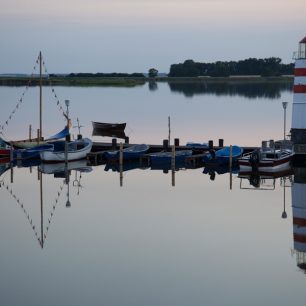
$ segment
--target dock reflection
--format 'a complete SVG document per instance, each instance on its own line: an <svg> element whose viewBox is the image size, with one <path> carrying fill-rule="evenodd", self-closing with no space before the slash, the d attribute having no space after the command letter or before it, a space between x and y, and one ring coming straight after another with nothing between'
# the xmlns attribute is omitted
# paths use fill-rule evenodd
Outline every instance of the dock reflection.
<svg viewBox="0 0 306 306"><path fill-rule="evenodd" d="M194 171L199 171L199 168L190 169L183 163L170 163L151 166L139 160L130 163L109 163L102 165L90 166L86 160L73 162L56 164L31 164L31 162L10 164L8 163L0 165L0 181L1 191L8 193L13 201L19 206L32 230L33 234L39 245L43 249L45 245L52 222L54 218L57 207L61 205L70 208L73 204L70 199L71 187L74 191L74 194L78 196L83 188L82 181L83 173L90 174L94 168L103 167L105 172L115 172L119 174L120 180L120 186L123 186L123 173L133 171L160 171L165 174L169 174L171 178L171 185L175 187L175 176L177 172L189 170ZM231 171L236 180L241 180L238 185L240 189L253 190L273 191L279 189L275 187L279 185L282 190L282 206L279 215L281 219L287 219L288 215L286 207L286 194L291 188L292 212L293 248L292 252L296 257L297 266L306 274L306 168L290 168L285 171L273 173L263 173L257 172L241 173L235 164ZM40 202L39 221L31 216L31 205L22 200L22 194L18 194L18 190L15 190L13 172L18 170L18 168L27 168L36 177L37 183L34 184L33 192L39 193ZM210 164L200 168L203 173L203 175L208 175L211 181L215 180L217 176L228 175L230 171L229 167ZM44 184L51 181L45 177L52 177L57 189L54 200L50 200L50 195L46 197L44 193Z"/></svg>

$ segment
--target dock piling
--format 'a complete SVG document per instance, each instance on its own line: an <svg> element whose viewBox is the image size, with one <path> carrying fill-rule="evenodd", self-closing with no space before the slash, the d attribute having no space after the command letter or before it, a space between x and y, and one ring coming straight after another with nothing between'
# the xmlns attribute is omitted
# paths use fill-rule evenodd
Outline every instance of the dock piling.
<svg viewBox="0 0 306 306"><path fill-rule="evenodd" d="M112 150L116 150L117 144L117 140L118 139L114 138L112 140Z"/></svg>
<svg viewBox="0 0 306 306"><path fill-rule="evenodd" d="M164 151L168 151L169 145L169 140L168 139L164 139L163 142L163 149Z"/></svg>

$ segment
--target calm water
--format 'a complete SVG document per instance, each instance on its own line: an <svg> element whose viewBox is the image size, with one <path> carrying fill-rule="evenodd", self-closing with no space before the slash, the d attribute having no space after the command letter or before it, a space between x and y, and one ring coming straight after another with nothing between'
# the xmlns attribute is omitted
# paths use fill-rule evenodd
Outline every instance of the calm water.
<svg viewBox="0 0 306 306"><path fill-rule="evenodd" d="M105 165L89 167L81 163L76 165L80 171L72 170L68 180L58 173L52 174L56 169L45 169L40 181L37 167L14 167L12 180L10 168L0 176L1 217L0 228L1 257L0 296L2 305L193 305L304 305L306 276L297 265L297 258L303 254L294 250L292 206L306 198L303 184L293 183L294 177L283 179L265 179L260 189L254 190L248 180L233 176L233 186L230 190L230 174L216 175L214 182L203 172L203 168L180 170L175 173L175 187L170 172L164 174L162 170L136 169L124 172L121 187L119 172L105 169ZM156 87L143 86L132 88L87 88L57 87L56 92L60 99L70 99L72 117L81 119L83 136L91 136L91 120L115 122L126 121L130 142L161 143L168 135L168 116L171 117L171 136L180 138L181 144L190 141L204 142L224 138L226 144L259 145L262 139L281 139L283 134L283 116L282 101L292 101L292 92L285 88L279 88L273 96L266 94L248 95L245 90L219 92L198 90L186 95L183 90L175 90L165 83L158 83ZM22 105L5 131L8 138L26 137L29 123L37 129L37 88L31 88L26 94ZM65 124L56 107L49 89L45 88L44 132L50 136ZM0 122L6 121L24 89L0 87L1 107ZM287 125L290 129L291 103L287 111ZM286 220L281 217L284 210L288 213Z"/></svg>

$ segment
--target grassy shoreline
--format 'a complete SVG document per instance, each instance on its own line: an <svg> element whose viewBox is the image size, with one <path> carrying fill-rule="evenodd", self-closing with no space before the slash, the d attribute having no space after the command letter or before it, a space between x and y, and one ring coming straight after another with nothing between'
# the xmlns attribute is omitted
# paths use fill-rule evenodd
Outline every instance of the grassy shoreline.
<svg viewBox="0 0 306 306"><path fill-rule="evenodd" d="M147 77L141 78L123 77L125 78L113 77L72 77L54 77L47 79L43 77L43 85L46 86L50 85L57 86L93 86L100 87L98 86L128 87L132 87L146 84L148 82L165 82L186 83L205 82L214 83L218 82L223 83L241 82L248 83L259 83L266 82L270 83L279 82L293 82L294 76L263 77L259 76L232 76L230 77L165 77L149 78ZM0 79L0 86L24 86L28 85L31 86L39 86L39 78L13 77L6 77L2 76ZM29 80L32 82L29 84Z"/></svg>

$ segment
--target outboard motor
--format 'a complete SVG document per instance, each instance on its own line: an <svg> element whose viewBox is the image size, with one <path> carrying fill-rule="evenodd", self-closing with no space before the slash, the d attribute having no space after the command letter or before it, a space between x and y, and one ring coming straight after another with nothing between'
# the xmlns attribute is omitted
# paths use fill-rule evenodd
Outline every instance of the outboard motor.
<svg viewBox="0 0 306 306"><path fill-rule="evenodd" d="M255 188L259 188L260 186L260 176L256 173L251 175L249 180L251 185L255 187Z"/></svg>
<svg viewBox="0 0 306 306"><path fill-rule="evenodd" d="M258 170L258 166L260 159L260 152L258 150L254 150L256 151L253 151L250 157L250 163L252 167L252 171L256 171Z"/></svg>

